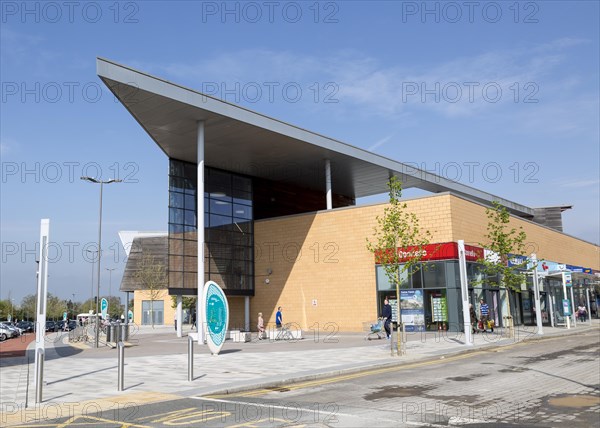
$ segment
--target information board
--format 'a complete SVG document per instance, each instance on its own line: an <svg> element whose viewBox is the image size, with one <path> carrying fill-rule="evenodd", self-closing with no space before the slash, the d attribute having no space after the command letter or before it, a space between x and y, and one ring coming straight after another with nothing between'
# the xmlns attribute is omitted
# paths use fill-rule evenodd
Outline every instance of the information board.
<svg viewBox="0 0 600 428"><path fill-rule="evenodd" d="M447 316L447 302L446 297L440 296L432 297L432 313L434 322L447 322L448 317Z"/></svg>

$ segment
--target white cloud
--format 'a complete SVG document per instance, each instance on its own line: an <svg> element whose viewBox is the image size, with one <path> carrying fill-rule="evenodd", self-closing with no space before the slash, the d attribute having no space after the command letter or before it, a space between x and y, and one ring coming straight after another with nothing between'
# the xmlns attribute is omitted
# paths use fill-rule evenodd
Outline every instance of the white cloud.
<svg viewBox="0 0 600 428"><path fill-rule="evenodd" d="M306 88L313 82L335 82L338 86L339 109L363 115L374 115L395 121L420 111L433 112L446 117L484 115L488 109L498 114L500 108L515 107L514 103L522 103L525 97L535 98L550 94L567 84L571 91L583 84L578 75L567 76L559 83L554 75L559 67L567 61L570 48L588 42L582 39L564 38L544 44L532 45L514 49L483 52L473 56L465 56L431 66L384 64L357 51L345 50L323 58L264 49L254 49L225 53L194 63L177 62L164 66L142 65L143 69L155 71L200 90L202 83L215 82L231 87L237 82L244 84L251 82L299 82ZM546 113L551 114L557 108L545 97ZM572 111L567 102L560 106ZM512 108L510 114L517 114Z"/></svg>

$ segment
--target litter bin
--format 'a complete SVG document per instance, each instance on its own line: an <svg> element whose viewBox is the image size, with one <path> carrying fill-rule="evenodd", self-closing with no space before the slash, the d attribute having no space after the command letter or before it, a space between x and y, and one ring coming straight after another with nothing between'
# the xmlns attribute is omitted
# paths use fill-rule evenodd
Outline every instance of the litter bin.
<svg viewBox="0 0 600 428"><path fill-rule="evenodd" d="M127 341L129 337L129 324L120 324L120 340L123 341Z"/></svg>
<svg viewBox="0 0 600 428"><path fill-rule="evenodd" d="M120 335L119 324L115 324L113 323L108 326L107 331L107 342L113 342L117 343L120 339Z"/></svg>

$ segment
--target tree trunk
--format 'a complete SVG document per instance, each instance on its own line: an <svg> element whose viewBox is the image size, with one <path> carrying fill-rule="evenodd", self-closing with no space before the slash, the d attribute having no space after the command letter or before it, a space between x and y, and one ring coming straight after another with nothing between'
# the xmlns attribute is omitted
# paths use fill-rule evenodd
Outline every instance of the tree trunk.
<svg viewBox="0 0 600 428"><path fill-rule="evenodd" d="M152 327L154 330L154 326L153 309L153 301L155 300L151 299L151 306L150 310L151 322Z"/></svg>

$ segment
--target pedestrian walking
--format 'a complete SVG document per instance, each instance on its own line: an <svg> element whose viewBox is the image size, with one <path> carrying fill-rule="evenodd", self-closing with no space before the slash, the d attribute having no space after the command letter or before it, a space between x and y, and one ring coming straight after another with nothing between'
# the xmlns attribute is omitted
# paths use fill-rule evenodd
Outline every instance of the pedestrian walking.
<svg viewBox="0 0 600 428"><path fill-rule="evenodd" d="M258 315L257 326L258 332L258 336L259 340L262 340L264 335L265 330L264 325L264 321L262 312L259 312Z"/></svg>
<svg viewBox="0 0 600 428"><path fill-rule="evenodd" d="M282 306L278 307L278 310L276 314L276 327L279 329L283 328L282 327Z"/></svg>
<svg viewBox="0 0 600 428"><path fill-rule="evenodd" d="M391 334L391 326L390 328L392 317L392 309L387 298L384 301L384 305L382 309L382 315L381 315L384 320L384 328L386 332L386 338L390 340Z"/></svg>

